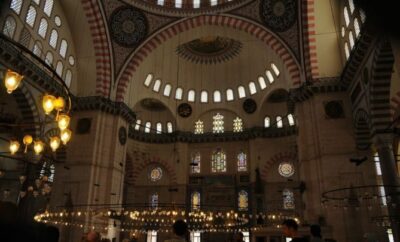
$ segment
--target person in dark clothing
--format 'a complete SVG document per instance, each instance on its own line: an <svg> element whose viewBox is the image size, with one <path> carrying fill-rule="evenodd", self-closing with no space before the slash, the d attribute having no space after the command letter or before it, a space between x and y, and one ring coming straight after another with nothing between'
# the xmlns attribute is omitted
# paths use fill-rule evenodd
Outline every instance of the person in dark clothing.
<svg viewBox="0 0 400 242"><path fill-rule="evenodd" d="M321 229L319 225L313 224L315 225L311 225L310 228L311 238L310 242L322 242L323 240L322 241Z"/></svg>
<svg viewBox="0 0 400 242"><path fill-rule="evenodd" d="M307 242L307 239L304 238L299 236L298 231L298 225L296 221L292 219L288 219L283 221L282 226L283 232L286 237L288 237L292 238L291 242Z"/></svg>

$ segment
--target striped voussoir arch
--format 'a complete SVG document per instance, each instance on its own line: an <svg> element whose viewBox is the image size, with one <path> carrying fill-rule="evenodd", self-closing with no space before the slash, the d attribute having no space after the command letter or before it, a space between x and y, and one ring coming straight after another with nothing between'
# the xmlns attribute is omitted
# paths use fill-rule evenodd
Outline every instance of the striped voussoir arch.
<svg viewBox="0 0 400 242"><path fill-rule="evenodd" d="M371 137L369 119L368 113L363 109L358 109L356 112L354 119L355 130L355 134L356 148L359 150L368 150L371 144Z"/></svg>
<svg viewBox="0 0 400 242"><path fill-rule="evenodd" d="M24 84L25 83L21 83L21 86L12 93L13 98L14 97L22 116L23 122L24 123L38 123L40 118L38 109L35 103L35 100L31 93L28 89ZM31 125L33 126L28 126L23 130L31 135L35 136L39 135L39 126L37 125Z"/></svg>
<svg viewBox="0 0 400 242"><path fill-rule="evenodd" d="M171 184L177 184L177 175L175 170L167 161L163 160L158 157L152 157L154 158L145 160L138 164L133 164L132 174L131 178L129 173L128 175L129 179L125 182L127 182L131 184L135 184L136 180L141 172L147 167L150 165L158 165L162 167L168 174L169 175Z"/></svg>
<svg viewBox="0 0 400 242"><path fill-rule="evenodd" d="M312 79L316 79L319 75L316 45L315 17L314 0L302 0L302 18L303 36L304 54L304 58L306 77Z"/></svg>
<svg viewBox="0 0 400 242"><path fill-rule="evenodd" d="M372 73L370 93L370 106L371 104L370 118L372 135L387 132L392 122L390 96L391 79L394 62L394 58L390 42L386 40L378 43L374 54L372 68Z"/></svg>
<svg viewBox="0 0 400 242"><path fill-rule="evenodd" d="M111 63L112 58L111 57L109 41L107 35L106 23L103 19L102 13L99 4L97 0L81 0L82 5L89 25L91 34L93 41L93 45L95 53L96 59L96 95L105 96L105 97L110 94L110 90L112 78Z"/></svg>
<svg viewBox="0 0 400 242"><path fill-rule="evenodd" d="M123 101L130 78L147 56L154 50L164 42L182 32L202 26L209 25L229 27L246 32L252 35L268 45L282 59L294 85L299 85L301 81L299 66L294 56L289 49L278 37L261 25L246 19L240 18L236 16L218 15L204 15L191 18L186 18L167 27L155 34L140 46L130 58L127 65L118 80L118 84L116 92L116 101Z"/></svg>
<svg viewBox="0 0 400 242"><path fill-rule="evenodd" d="M297 153L293 152L281 152L274 155L267 161L265 163L261 170L261 178L264 180L266 180L268 171L269 171L271 167L274 163L286 161L294 163L295 162L298 160Z"/></svg>

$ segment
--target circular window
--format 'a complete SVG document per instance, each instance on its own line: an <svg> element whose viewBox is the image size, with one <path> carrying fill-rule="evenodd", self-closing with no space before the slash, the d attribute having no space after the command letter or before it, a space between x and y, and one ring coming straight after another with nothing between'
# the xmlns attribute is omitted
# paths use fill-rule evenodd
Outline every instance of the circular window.
<svg viewBox="0 0 400 242"><path fill-rule="evenodd" d="M73 56L69 56L69 63L72 67L75 63L75 60Z"/></svg>
<svg viewBox="0 0 400 242"><path fill-rule="evenodd" d="M293 164L292 164L288 162L282 162L279 166L278 170L280 175L284 177L291 177L294 173L294 168Z"/></svg>
<svg viewBox="0 0 400 242"><path fill-rule="evenodd" d="M55 16L55 19L54 19L56 26L60 27L61 25L61 20L59 16Z"/></svg>
<svg viewBox="0 0 400 242"><path fill-rule="evenodd" d="M155 167L157 168L153 168L150 173L150 180L154 182L160 180L162 177L162 169L159 167Z"/></svg>

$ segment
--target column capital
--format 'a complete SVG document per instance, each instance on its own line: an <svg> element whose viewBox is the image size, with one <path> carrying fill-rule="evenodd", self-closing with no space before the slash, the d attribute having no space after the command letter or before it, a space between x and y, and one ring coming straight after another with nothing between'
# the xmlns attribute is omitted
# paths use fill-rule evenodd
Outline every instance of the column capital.
<svg viewBox="0 0 400 242"><path fill-rule="evenodd" d="M393 139L393 134L389 133L391 134L378 134L374 136L372 140L373 140L373 144L375 145L377 149L385 147L392 147Z"/></svg>

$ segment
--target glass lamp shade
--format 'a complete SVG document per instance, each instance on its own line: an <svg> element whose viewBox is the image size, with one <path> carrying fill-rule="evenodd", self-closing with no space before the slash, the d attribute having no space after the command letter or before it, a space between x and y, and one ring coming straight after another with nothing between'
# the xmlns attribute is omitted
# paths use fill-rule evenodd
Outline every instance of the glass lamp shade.
<svg viewBox="0 0 400 242"><path fill-rule="evenodd" d="M54 106L54 108L55 110L60 111L64 109L65 105L65 100L61 97L56 98L53 102Z"/></svg>
<svg viewBox="0 0 400 242"><path fill-rule="evenodd" d="M8 69L5 75L4 82L4 83L7 90L7 93L11 94L13 91L17 89L19 85L23 78L24 77L16 72L9 70Z"/></svg>
<svg viewBox="0 0 400 242"><path fill-rule="evenodd" d="M54 108L54 104L56 99L54 96L50 95L44 95L43 97L42 104L43 110L44 110L46 114L48 114L53 111L55 107Z"/></svg>
<svg viewBox="0 0 400 242"><path fill-rule="evenodd" d="M70 118L69 116L65 114L62 114L58 116L58 126L61 131L66 129L67 128L68 128L70 122Z"/></svg>
<svg viewBox="0 0 400 242"><path fill-rule="evenodd" d="M15 141L10 141L9 149L11 154L13 155L14 154L19 150L20 144L19 142L14 140Z"/></svg>
<svg viewBox="0 0 400 242"><path fill-rule="evenodd" d="M50 146L53 152L54 152L59 148L61 141L59 137L55 136L53 137L51 137L50 140Z"/></svg>
<svg viewBox="0 0 400 242"><path fill-rule="evenodd" d="M37 155L39 155L44 149L44 143L42 141L38 140L36 141L34 141L34 150Z"/></svg>
<svg viewBox="0 0 400 242"><path fill-rule="evenodd" d="M60 138L61 136L61 140L65 146L69 141L71 139L72 131L67 128L67 129L62 130L61 133Z"/></svg>
<svg viewBox="0 0 400 242"><path fill-rule="evenodd" d="M23 138L23 142L25 146L24 153L28 152L27 151L28 146L33 142L33 139L31 135L25 135Z"/></svg>

